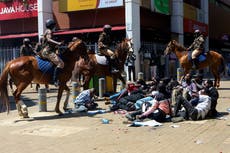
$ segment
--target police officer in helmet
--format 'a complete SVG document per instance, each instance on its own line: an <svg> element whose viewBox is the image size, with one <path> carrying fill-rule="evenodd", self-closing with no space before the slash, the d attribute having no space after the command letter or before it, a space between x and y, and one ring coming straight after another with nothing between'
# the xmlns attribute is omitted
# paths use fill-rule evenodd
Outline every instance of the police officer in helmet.
<svg viewBox="0 0 230 153"><path fill-rule="evenodd" d="M198 68L199 60L197 58L199 55L203 53L204 49L204 45L205 39L203 35L201 33L199 29L198 29L194 31L194 38L195 38L193 42L188 49L188 50L192 50L193 51L192 54L192 62L193 66L192 67L193 69L197 69Z"/></svg>
<svg viewBox="0 0 230 153"><path fill-rule="evenodd" d="M60 73L61 69L65 68L64 67L64 63L60 57L56 54L57 49L56 46L61 46L62 44L62 42L55 41L53 38L53 32L54 32L56 28L56 24L54 20L53 19L49 19L47 20L46 21L46 29L43 37L43 41L42 45L45 47L42 50L42 56L47 59L48 59L56 65L56 68L55 68L52 80L55 86L58 86L59 83L57 77L58 79L58 74Z"/></svg>
<svg viewBox="0 0 230 153"><path fill-rule="evenodd" d="M30 39L28 38L24 38L23 40L23 44L20 48L20 56L33 56L34 54L33 49L30 43Z"/></svg>
<svg viewBox="0 0 230 153"><path fill-rule="evenodd" d="M100 35L98 41L98 46L99 54L106 56L109 62L110 69L111 73L116 73L120 71L115 68L116 62L116 57L114 53L110 48L111 42L112 44L111 37L111 33L112 29L111 25L106 24L105 26L104 24L103 31Z"/></svg>

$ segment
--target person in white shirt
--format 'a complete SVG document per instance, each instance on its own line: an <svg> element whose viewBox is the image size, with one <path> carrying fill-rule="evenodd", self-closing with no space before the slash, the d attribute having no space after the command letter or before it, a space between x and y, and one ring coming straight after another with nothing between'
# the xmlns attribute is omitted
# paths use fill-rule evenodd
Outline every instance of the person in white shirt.
<svg viewBox="0 0 230 153"><path fill-rule="evenodd" d="M176 115L182 106L184 107L187 113L187 117L193 120L200 120L205 119L208 113L211 108L211 98L207 95L208 91L205 89L204 89L200 91L198 102L195 106L193 105L183 97L180 95L179 94L176 98L176 103L174 107L174 114Z"/></svg>

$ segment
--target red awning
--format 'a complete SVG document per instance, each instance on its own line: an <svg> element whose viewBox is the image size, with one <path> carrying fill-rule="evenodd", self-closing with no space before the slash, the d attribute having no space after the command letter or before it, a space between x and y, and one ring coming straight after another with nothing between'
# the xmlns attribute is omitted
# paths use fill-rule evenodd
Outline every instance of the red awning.
<svg viewBox="0 0 230 153"><path fill-rule="evenodd" d="M75 30L61 31L55 32L55 35L64 35L69 34L84 33L89 33L96 32L100 32L104 29L102 28L92 28L88 29L83 29ZM112 27L112 31L123 30L125 30L125 26L114 26L116 27Z"/></svg>
<svg viewBox="0 0 230 153"><path fill-rule="evenodd" d="M27 33L25 34L16 34L6 35L0 36L0 39L12 39L16 38L29 37L33 37L38 36L38 33Z"/></svg>
<svg viewBox="0 0 230 153"><path fill-rule="evenodd" d="M53 34L55 35L66 35L70 34L85 33L100 32L104 29L102 28L91 28L87 29L83 29L73 30L58 31ZM30 37L34 37L38 36L38 33L25 33L23 34L18 34L6 35L0 36L0 39L12 39L17 38ZM112 28L113 31L121 30L125 30L125 26L115 26L113 27Z"/></svg>

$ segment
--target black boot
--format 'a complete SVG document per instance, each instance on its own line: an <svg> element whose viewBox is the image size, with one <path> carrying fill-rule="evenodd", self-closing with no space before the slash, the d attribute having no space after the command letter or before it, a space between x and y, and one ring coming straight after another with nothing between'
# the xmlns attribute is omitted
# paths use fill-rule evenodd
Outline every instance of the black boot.
<svg viewBox="0 0 230 153"><path fill-rule="evenodd" d="M109 63L110 67L110 72L113 73L118 73L119 72L118 68L117 70L115 66L117 65L116 60L117 59L110 59L110 65Z"/></svg>
<svg viewBox="0 0 230 153"><path fill-rule="evenodd" d="M195 58L196 59L192 59L192 69L197 69L198 67L199 61Z"/></svg>
<svg viewBox="0 0 230 153"><path fill-rule="evenodd" d="M53 76L53 80L52 80L54 85L57 87L59 84L58 80L58 76L60 72L61 68L56 67L54 70Z"/></svg>

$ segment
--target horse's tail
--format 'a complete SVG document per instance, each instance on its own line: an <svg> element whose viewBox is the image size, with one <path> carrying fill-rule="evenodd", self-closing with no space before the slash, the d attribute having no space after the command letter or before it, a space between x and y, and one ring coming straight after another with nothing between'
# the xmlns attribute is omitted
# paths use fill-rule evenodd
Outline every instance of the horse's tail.
<svg viewBox="0 0 230 153"><path fill-rule="evenodd" d="M224 59L221 55L221 59L220 63L221 61L219 68L219 72L220 74L224 72L225 70L225 64Z"/></svg>
<svg viewBox="0 0 230 153"><path fill-rule="evenodd" d="M8 110L7 111L8 114L10 109L9 104L9 99L7 86L8 80L8 76L10 63L7 63L7 64L4 69L0 78L0 106L1 110L0 110L1 111L4 109Z"/></svg>

